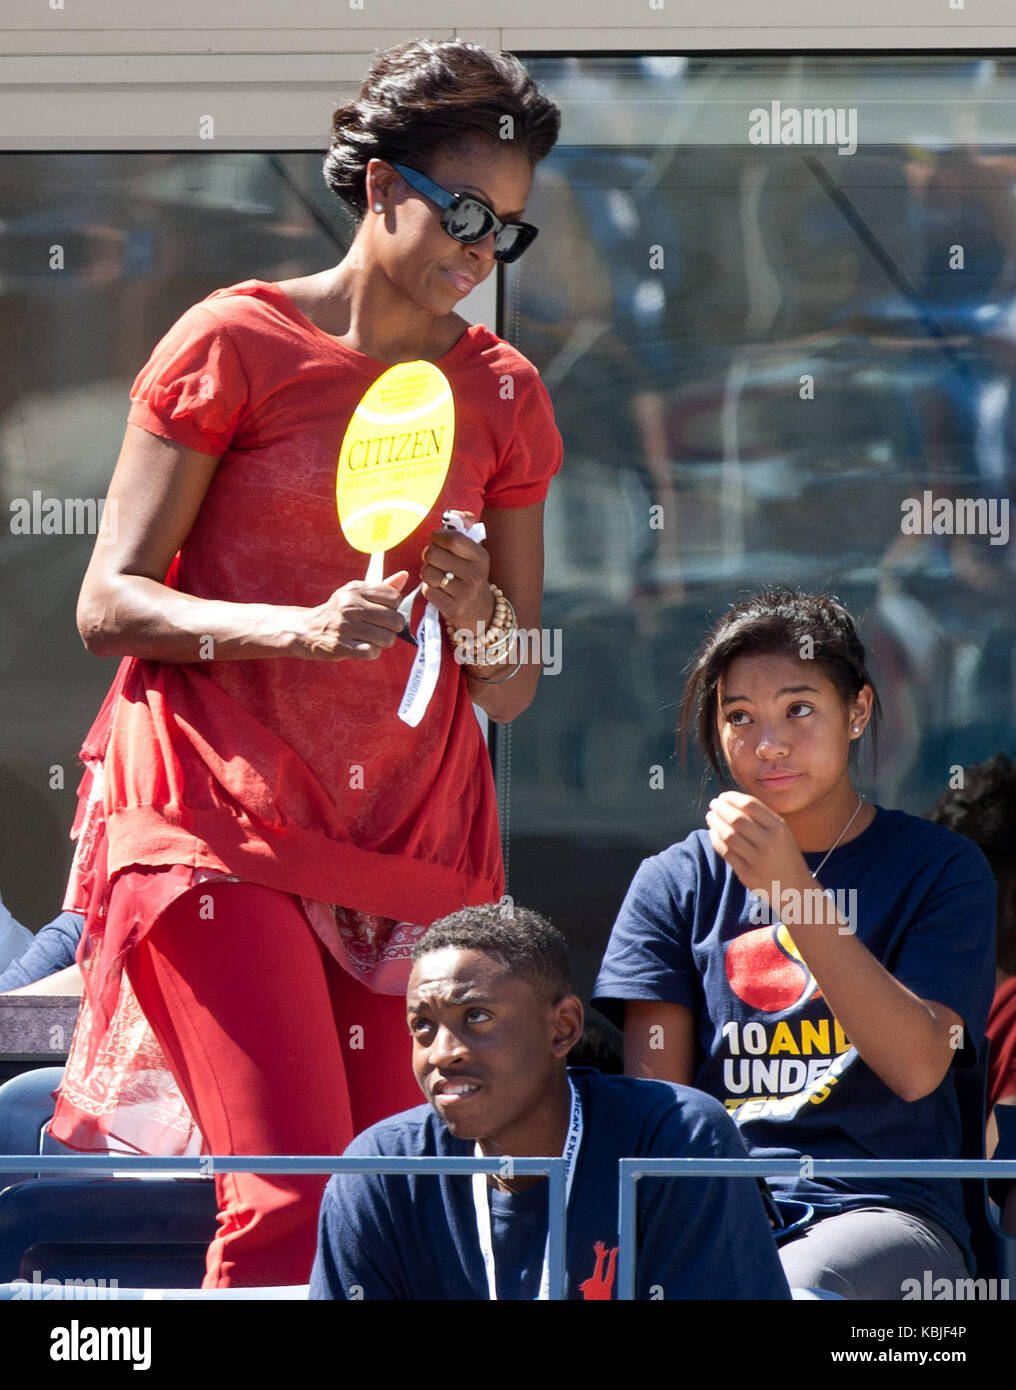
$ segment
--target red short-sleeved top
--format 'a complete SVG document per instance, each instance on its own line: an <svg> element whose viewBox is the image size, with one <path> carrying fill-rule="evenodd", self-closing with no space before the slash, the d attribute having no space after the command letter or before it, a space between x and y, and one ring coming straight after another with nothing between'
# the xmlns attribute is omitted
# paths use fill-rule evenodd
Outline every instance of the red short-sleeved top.
<svg viewBox="0 0 1016 1390"><path fill-rule="evenodd" d="M446 651L436 692L420 725L412 729L396 717L414 652L399 642L374 662L310 662L293 658L176 664L129 659L113 714L106 764L105 808L111 877L126 866L180 864L220 870L321 901L412 922L427 922L462 905L498 899L504 883L490 761L461 670ZM130 424L220 459L210 487L166 582L194 596L248 603L315 606L342 584L365 575L366 557L347 546L336 517L335 478L339 446L357 400L388 365L352 350L313 325L274 283L249 280L215 292L186 311L157 345L131 388ZM386 573L405 567L417 584L423 548L445 509L521 508L542 501L563 455L547 391L530 361L483 326L473 325L437 363L450 381L456 408L455 444L447 481L426 522L386 557Z"/></svg>

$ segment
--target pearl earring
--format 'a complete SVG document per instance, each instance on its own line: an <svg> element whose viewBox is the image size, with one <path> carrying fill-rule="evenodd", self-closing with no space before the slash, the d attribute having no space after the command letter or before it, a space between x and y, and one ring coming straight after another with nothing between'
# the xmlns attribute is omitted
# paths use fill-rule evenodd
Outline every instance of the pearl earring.
<svg viewBox="0 0 1016 1390"><path fill-rule="evenodd" d="M380 213L384 211L384 205L378 201L373 204L373 209L376 213Z"/></svg>

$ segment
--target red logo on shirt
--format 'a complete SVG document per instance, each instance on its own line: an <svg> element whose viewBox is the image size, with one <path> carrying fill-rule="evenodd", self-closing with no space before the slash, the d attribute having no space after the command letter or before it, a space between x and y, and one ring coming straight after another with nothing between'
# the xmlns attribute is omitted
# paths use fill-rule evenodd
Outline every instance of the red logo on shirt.
<svg viewBox="0 0 1016 1390"><path fill-rule="evenodd" d="M615 1276L618 1247L610 1248L609 1255L605 1242L597 1241L594 1246L595 1256L595 1266L593 1274L579 1286L584 1300L611 1300ZM606 1262L606 1271L603 1270Z"/></svg>
<svg viewBox="0 0 1016 1390"><path fill-rule="evenodd" d="M733 992L750 1007L764 1013L777 1013L803 1004L820 993L814 978L799 953L786 927L781 922L748 931L732 940L728 946L725 961L727 979Z"/></svg>

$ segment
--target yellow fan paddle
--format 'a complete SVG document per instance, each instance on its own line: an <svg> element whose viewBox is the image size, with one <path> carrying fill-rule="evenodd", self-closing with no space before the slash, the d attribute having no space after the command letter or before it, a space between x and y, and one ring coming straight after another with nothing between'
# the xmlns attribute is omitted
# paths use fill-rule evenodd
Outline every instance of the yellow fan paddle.
<svg viewBox="0 0 1016 1390"><path fill-rule="evenodd" d="M383 581L384 554L407 538L424 521L441 492L451 460L454 437L454 404L448 379L435 364L423 360L393 365L372 383L358 403L343 438L338 461L336 488L338 515L344 536L353 548L370 556L365 580L374 584Z"/></svg>

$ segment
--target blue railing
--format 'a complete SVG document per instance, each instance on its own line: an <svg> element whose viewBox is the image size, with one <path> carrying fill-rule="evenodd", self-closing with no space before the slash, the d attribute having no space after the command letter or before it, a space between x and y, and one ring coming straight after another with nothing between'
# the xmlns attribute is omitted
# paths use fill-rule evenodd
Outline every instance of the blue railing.
<svg viewBox="0 0 1016 1390"><path fill-rule="evenodd" d="M131 1155L73 1155L0 1155L0 1178L5 1173L30 1171L39 1175L75 1174L139 1176L204 1177L227 1173L331 1174L341 1172L406 1175L504 1174L508 1162L512 1176L546 1175L548 1179L549 1263L550 1299L567 1298L565 1162L563 1158L520 1157L508 1159L459 1156L437 1157L227 1156L164 1157Z"/></svg>
<svg viewBox="0 0 1016 1390"><path fill-rule="evenodd" d="M637 1183L641 1177L749 1177L792 1176L855 1178L880 1177L950 1179L971 1178L1016 1179L1016 1160L929 1159L921 1160L835 1159L814 1159L802 1157L791 1159L628 1158L619 1160L619 1208L618 1299L635 1299L637 1248Z"/></svg>
<svg viewBox="0 0 1016 1390"><path fill-rule="evenodd" d="M0 1173L69 1174L140 1176L205 1177L226 1173L328 1174L342 1172L406 1175L504 1174L507 1159L464 1157L209 1156L169 1157L126 1155L21 1155L0 1155ZM805 1159L695 1158L628 1158L619 1160L619 1206L618 1299L635 1299L637 1251L637 1183L641 1178L801 1176ZM851 1159L807 1159L807 1176L849 1178L1016 1179L1016 1159L867 1160ZM567 1296L565 1175L563 1158L511 1158L511 1176L548 1175L550 1298L559 1300Z"/></svg>

